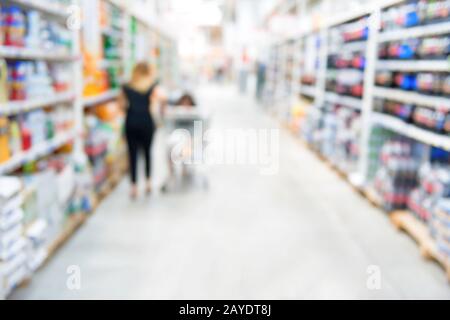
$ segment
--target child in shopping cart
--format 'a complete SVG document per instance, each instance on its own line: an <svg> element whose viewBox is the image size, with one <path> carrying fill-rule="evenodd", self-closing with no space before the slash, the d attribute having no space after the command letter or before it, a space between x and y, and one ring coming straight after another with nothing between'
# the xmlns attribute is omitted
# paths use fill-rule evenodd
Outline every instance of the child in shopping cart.
<svg viewBox="0 0 450 320"><path fill-rule="evenodd" d="M200 137L195 137L194 134L195 122L203 120L197 111L197 105L195 99L191 93L184 93L169 106L165 113L165 124L168 131L167 151L167 156L169 171L169 181L164 185L162 190L165 192L168 188L168 184L175 176L175 164L181 164L182 176L185 177L188 175L188 166L193 158L194 153L193 148L193 140Z"/></svg>

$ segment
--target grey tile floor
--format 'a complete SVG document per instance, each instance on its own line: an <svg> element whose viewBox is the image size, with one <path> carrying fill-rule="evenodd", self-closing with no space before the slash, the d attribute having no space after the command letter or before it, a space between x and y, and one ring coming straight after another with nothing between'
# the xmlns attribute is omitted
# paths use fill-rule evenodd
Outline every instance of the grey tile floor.
<svg viewBox="0 0 450 320"><path fill-rule="evenodd" d="M132 202L128 197L128 184L125 180L106 200L91 219L34 278L29 286L19 290L13 295L13 299L276 299L375 299L450 298L450 288L440 267L422 259L414 242L405 235L394 230L384 213L375 209L343 182L312 154L303 148L287 133L282 131L280 138L280 169L278 175L262 176L256 168L249 166L213 166L207 171L211 187L207 192L195 187ZM277 128L276 122L265 114L248 98L239 97L233 88L206 87L202 91L201 100L214 108L213 128ZM73 292L67 288L67 267L71 265L79 266L81 271L81 289ZM367 288L368 267L372 265L378 266L381 273L381 287L378 291ZM160 182L165 173L164 162L156 158L155 171ZM160 154L162 137L160 133L155 153Z"/></svg>

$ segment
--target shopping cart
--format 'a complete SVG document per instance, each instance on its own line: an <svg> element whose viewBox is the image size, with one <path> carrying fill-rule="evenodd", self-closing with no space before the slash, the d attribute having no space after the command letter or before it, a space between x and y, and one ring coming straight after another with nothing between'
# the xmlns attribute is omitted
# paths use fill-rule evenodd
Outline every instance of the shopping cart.
<svg viewBox="0 0 450 320"><path fill-rule="evenodd" d="M204 153L206 146L206 142L204 138L205 131L210 127L211 115L205 108L198 107L170 106L165 112L163 119L165 129L167 133L166 153L170 173L168 181L163 185L163 192L169 192L173 187L182 186L186 186L187 183L200 184L203 189L207 190L209 187L209 181L207 175L207 169L204 160Z"/></svg>

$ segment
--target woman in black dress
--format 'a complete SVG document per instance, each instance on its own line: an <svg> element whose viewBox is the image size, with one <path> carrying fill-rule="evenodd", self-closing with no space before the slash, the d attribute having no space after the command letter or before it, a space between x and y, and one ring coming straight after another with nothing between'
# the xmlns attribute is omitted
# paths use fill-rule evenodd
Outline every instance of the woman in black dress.
<svg viewBox="0 0 450 320"><path fill-rule="evenodd" d="M137 172L138 156L140 151L144 153L145 158L146 182L146 191L148 195L151 191L152 152L151 152L153 139L156 129L156 125L152 115L152 108L159 104L164 104L165 100L157 89L157 82L155 82L151 68L147 63L140 63L135 66L130 83L124 86L121 98L122 105L126 110L125 133L128 146L131 186L131 197L135 199L138 195L138 189L137 185L138 181Z"/></svg>

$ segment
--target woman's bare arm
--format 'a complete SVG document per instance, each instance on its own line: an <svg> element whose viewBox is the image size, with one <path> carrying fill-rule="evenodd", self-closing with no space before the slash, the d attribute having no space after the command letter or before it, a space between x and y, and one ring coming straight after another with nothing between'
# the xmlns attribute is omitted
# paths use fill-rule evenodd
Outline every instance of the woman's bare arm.
<svg viewBox="0 0 450 320"><path fill-rule="evenodd" d="M119 108L125 112L128 105L127 99L122 89L118 97L117 103L119 104Z"/></svg>
<svg viewBox="0 0 450 320"><path fill-rule="evenodd" d="M160 87L156 87L151 97L150 98L151 108L152 108L151 112L153 112L157 114L159 114L159 116L164 117L166 111L167 105L167 98L163 91Z"/></svg>

